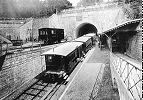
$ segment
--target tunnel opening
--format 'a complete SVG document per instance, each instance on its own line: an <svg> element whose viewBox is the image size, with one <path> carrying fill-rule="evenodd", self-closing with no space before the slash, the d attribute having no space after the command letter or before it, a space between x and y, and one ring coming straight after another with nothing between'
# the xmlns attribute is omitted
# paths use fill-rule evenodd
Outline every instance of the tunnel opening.
<svg viewBox="0 0 143 100"><path fill-rule="evenodd" d="M77 33L76 31L77 35L76 33L77 37L76 35L77 38L86 34L91 33L95 33L97 36L97 28L93 25L89 23L84 23L80 25L79 26L77 29Z"/></svg>

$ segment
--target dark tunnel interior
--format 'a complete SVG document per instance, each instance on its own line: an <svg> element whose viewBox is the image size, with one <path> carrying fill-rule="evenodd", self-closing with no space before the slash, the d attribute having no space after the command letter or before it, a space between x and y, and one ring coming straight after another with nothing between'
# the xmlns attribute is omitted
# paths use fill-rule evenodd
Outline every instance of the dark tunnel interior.
<svg viewBox="0 0 143 100"><path fill-rule="evenodd" d="M88 33L96 33L97 35L97 29L94 25L87 23L83 23L85 24L80 25L78 29L77 30L77 38L84 35Z"/></svg>

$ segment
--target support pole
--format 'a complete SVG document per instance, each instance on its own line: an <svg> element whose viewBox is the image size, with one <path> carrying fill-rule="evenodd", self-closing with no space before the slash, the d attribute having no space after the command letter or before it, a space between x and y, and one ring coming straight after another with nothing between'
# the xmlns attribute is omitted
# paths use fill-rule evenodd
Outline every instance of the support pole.
<svg viewBox="0 0 143 100"><path fill-rule="evenodd" d="M2 43L0 43L0 57L2 54Z"/></svg>
<svg viewBox="0 0 143 100"><path fill-rule="evenodd" d="M112 37L108 37L108 43L110 52L112 52Z"/></svg>

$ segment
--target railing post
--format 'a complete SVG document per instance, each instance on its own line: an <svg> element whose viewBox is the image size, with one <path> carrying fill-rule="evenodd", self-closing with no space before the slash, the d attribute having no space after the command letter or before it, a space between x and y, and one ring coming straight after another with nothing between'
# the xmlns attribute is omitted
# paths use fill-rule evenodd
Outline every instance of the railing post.
<svg viewBox="0 0 143 100"><path fill-rule="evenodd" d="M125 63L127 63L124 68L120 75L121 78L123 74L127 66L128 66L128 62Z"/></svg>

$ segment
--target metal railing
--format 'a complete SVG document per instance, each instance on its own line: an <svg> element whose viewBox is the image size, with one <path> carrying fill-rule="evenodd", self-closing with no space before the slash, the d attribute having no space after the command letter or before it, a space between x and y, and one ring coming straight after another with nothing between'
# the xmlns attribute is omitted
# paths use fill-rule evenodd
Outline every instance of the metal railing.
<svg viewBox="0 0 143 100"><path fill-rule="evenodd" d="M121 79L122 83L126 86L127 92L129 92L134 100L141 100L142 98L142 92L141 94L142 88L142 68L141 70L142 66L141 68L142 65L139 63L133 63L133 62L128 60L123 57L121 57L112 53L110 55L111 60L110 60L114 68L118 74ZM125 95L127 95L126 93Z"/></svg>

